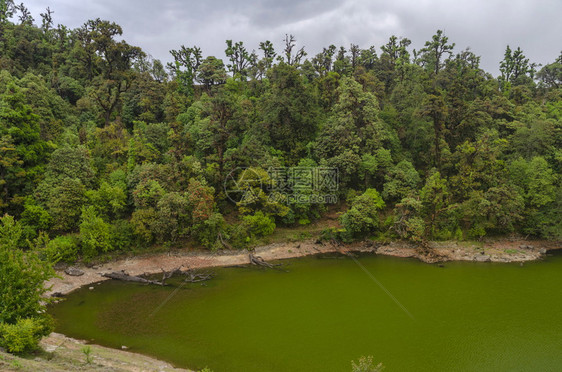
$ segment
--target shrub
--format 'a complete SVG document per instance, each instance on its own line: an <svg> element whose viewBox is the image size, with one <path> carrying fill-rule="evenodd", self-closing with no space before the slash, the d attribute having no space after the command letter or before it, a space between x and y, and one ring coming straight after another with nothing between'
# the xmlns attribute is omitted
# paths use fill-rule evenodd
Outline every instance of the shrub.
<svg viewBox="0 0 562 372"><path fill-rule="evenodd" d="M378 211L386 205L378 193L375 189L367 189L363 194L353 199L351 207L346 213L341 216L341 223L345 230L342 234L343 241L350 241L356 238L363 237L368 234L373 233L379 229L380 225Z"/></svg>
<svg viewBox="0 0 562 372"><path fill-rule="evenodd" d="M94 207L90 206L82 209L82 221L80 225L80 236L82 248L82 252L85 259L91 259L101 252L106 252L112 249L111 238L111 226L98 216Z"/></svg>
<svg viewBox="0 0 562 372"><path fill-rule="evenodd" d="M218 240L219 233L224 234L226 223L223 217L219 212L214 212L208 219L201 223L192 226L192 230L194 237L204 246L213 250L223 247ZM227 239L224 235L222 239Z"/></svg>
<svg viewBox="0 0 562 372"><path fill-rule="evenodd" d="M76 238L71 236L58 236L48 242L46 246L42 252L47 260L52 263L62 261L70 263L76 261L78 252L78 243Z"/></svg>
<svg viewBox="0 0 562 372"><path fill-rule="evenodd" d="M134 232L132 224L127 220L116 220L112 225L112 246L116 249L121 251L125 251L130 249L133 243L134 239Z"/></svg>
<svg viewBox="0 0 562 372"><path fill-rule="evenodd" d="M267 216L261 211L256 211L253 215L243 216L243 223L247 225L250 233L256 236L262 236L271 235L274 231L276 227L273 218Z"/></svg>
<svg viewBox="0 0 562 372"><path fill-rule="evenodd" d="M27 353L36 350L41 337L48 335L53 329L53 324L51 318L27 318L23 319L19 319L15 324L0 323L0 345L9 352L17 354Z"/></svg>

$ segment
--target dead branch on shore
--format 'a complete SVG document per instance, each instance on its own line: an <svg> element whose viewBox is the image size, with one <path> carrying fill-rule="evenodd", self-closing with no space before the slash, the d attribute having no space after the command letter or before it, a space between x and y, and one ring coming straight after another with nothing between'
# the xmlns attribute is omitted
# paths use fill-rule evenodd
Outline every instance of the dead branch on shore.
<svg viewBox="0 0 562 372"><path fill-rule="evenodd" d="M197 272L194 270L190 269L182 273L185 277L184 281L187 282L194 283L206 281L211 279L215 276L214 275L213 273L203 273Z"/></svg>
<svg viewBox="0 0 562 372"><path fill-rule="evenodd" d="M146 279L139 276L132 276L122 270L121 272L116 272L106 273L102 274L102 276L107 278L129 282L132 282L146 284L151 284L163 286L165 283L157 281Z"/></svg>
<svg viewBox="0 0 562 372"><path fill-rule="evenodd" d="M250 264L254 265L261 266L268 268L272 268L275 267L271 264L265 261L262 257L258 256L253 255L255 254L250 253L249 256Z"/></svg>
<svg viewBox="0 0 562 372"><path fill-rule="evenodd" d="M221 232L219 232L217 236L218 239L223 246L228 250L233 250L232 246L228 243L227 243L223 237Z"/></svg>
<svg viewBox="0 0 562 372"><path fill-rule="evenodd" d="M161 270L163 273L162 281L161 281L164 285L165 281L175 275L181 273L181 268L184 266L182 265L168 272L166 272L162 267Z"/></svg>
<svg viewBox="0 0 562 372"><path fill-rule="evenodd" d="M144 284L148 284L164 286L167 285L165 281L175 276L180 275L184 275L184 282L195 283L209 280L213 278L214 274L210 272L198 272L192 269L188 269L184 271L181 270L183 265L170 271L166 271L162 268L163 276L161 281L147 279L141 276L134 276L130 275L124 271L107 273L102 274L102 276L111 279Z"/></svg>
<svg viewBox="0 0 562 372"><path fill-rule="evenodd" d="M274 269L287 272L287 271L282 268L282 264L272 264L264 260L261 256L257 256L252 253L249 253L249 260L251 265L254 265L267 268Z"/></svg>

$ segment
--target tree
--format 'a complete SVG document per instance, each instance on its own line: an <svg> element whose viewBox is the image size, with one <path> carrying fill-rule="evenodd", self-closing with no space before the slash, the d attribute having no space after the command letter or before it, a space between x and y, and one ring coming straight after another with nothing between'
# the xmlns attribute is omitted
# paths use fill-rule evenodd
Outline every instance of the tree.
<svg viewBox="0 0 562 372"><path fill-rule="evenodd" d="M6 215L0 219L0 278L3 278L0 282L0 345L9 351L17 353L31 351L37 348L40 338L49 334L53 330L52 320L45 312L49 300L43 297L47 290L44 283L55 275L54 271L49 263L41 261L35 251L22 251L15 243L21 238L22 228L20 224L14 221L13 217Z"/></svg>
<svg viewBox="0 0 562 372"><path fill-rule="evenodd" d="M87 76L93 83L90 93L91 97L99 106L103 114L104 125L108 125L111 119L111 115L120 103L121 95L130 88L133 75L131 68L135 60L145 56L140 48L131 46L124 41L115 41L115 37L122 35L122 28L115 23L99 19L87 21L77 32L77 37L79 41L75 49L75 55L85 64Z"/></svg>
<svg viewBox="0 0 562 372"><path fill-rule="evenodd" d="M244 78L246 78L248 74L248 70L251 66L255 66L257 63L257 56L254 51L248 52L242 42L233 43L231 39L226 41L227 47L224 54L229 58L231 63L227 66L234 75L239 74Z"/></svg>
<svg viewBox="0 0 562 372"><path fill-rule="evenodd" d="M4 92L0 93L0 172L1 178L0 183L2 198L0 205L0 211L4 211L19 212L22 204L22 194L28 193L36 184L44 171L43 166L54 145L41 139L39 119L30 106L24 103L24 97L22 89L18 87L12 77L4 75L10 80Z"/></svg>
<svg viewBox="0 0 562 372"><path fill-rule="evenodd" d="M450 204L450 194L448 188L448 184L447 180L442 178L439 172L435 171L426 180L426 182L420 192L420 199L422 203L422 212L425 217L425 221L426 229L424 234L426 238L431 238L436 234L440 216L453 205Z"/></svg>
<svg viewBox="0 0 562 372"><path fill-rule="evenodd" d="M261 77L265 75L268 70L272 67L276 56L277 55L274 48L273 44L268 40L264 42L260 42L259 47L263 54L263 58L258 61L257 68L257 78L261 79Z"/></svg>
<svg viewBox="0 0 562 372"><path fill-rule="evenodd" d="M89 206L82 209L80 228L80 237L83 257L88 260L93 258L102 252L107 252L113 249L113 246L111 242L111 226L100 217L93 206Z"/></svg>
<svg viewBox="0 0 562 372"><path fill-rule="evenodd" d="M528 75L534 73L534 67L529 63L529 59L525 57L525 56L519 46L514 52L508 45L504 54L504 58L500 63L500 70L501 74L500 81L504 83L504 84L509 83L512 85L517 85L529 82Z"/></svg>
<svg viewBox="0 0 562 372"><path fill-rule="evenodd" d="M558 89L558 88L562 87L562 57L559 57L557 61L553 63L545 65L538 73L537 76L546 87Z"/></svg>
<svg viewBox="0 0 562 372"><path fill-rule="evenodd" d="M179 50L172 50L170 52L174 58L174 63L168 63L168 68L173 72L181 92L191 96L194 93L193 82L198 73L198 71L202 61L202 53L200 48L196 46L189 48L182 45Z"/></svg>
<svg viewBox="0 0 562 372"><path fill-rule="evenodd" d="M199 68L197 75L197 80L202 82L207 92L211 94L211 88L216 85L225 84L227 77L222 60L209 56L202 62Z"/></svg>
<svg viewBox="0 0 562 372"><path fill-rule="evenodd" d="M285 63L291 66L295 66L299 65L301 61L307 54L304 49L304 47L302 47L295 52L294 54L293 50L296 45L296 38L292 35L286 34L284 39L285 47L284 49ZM279 56L278 58L282 61L284 60Z"/></svg>
<svg viewBox="0 0 562 372"><path fill-rule="evenodd" d="M350 209L346 213L341 216L340 221L345 230L342 236L346 241L350 241L355 238L365 237L367 235L375 233L380 228L380 224L378 211L384 208L385 204L378 192L374 189L367 189L362 195L358 196L352 201Z"/></svg>
<svg viewBox="0 0 562 372"><path fill-rule="evenodd" d="M157 212L157 219L155 222L155 227L160 241L176 241L178 237L187 235L190 219L189 203L185 196L177 192L171 192L166 194L158 201L156 210Z"/></svg>
<svg viewBox="0 0 562 372"><path fill-rule="evenodd" d="M420 114L431 118L433 125L433 163L438 169L442 169L442 155L445 132L445 122L448 114L448 110L444 100L441 94L437 93L428 95L422 107Z"/></svg>
<svg viewBox="0 0 562 372"><path fill-rule="evenodd" d="M442 30L437 30L436 34L432 36L432 40L426 42L424 47L420 50L418 55L419 57L418 62L430 71L437 75L445 63L445 58L446 56L450 57L455 46L456 43L448 44L448 37L444 35Z"/></svg>
<svg viewBox="0 0 562 372"><path fill-rule="evenodd" d="M19 22L20 20L20 25L25 25L32 26L34 21L34 19L31 14L31 13L27 7L22 3L19 3L21 4L15 6L15 9L21 14L18 16Z"/></svg>
<svg viewBox="0 0 562 372"><path fill-rule="evenodd" d="M263 125L267 130L272 145L285 153L289 162L294 163L305 152L305 146L313 137L317 129L317 122L318 118L316 100L311 87L307 86L303 78L295 67L288 64L281 64L274 67L269 71L268 76L271 83L270 89L261 97L259 105L263 120Z"/></svg>
<svg viewBox="0 0 562 372"><path fill-rule="evenodd" d="M383 55L388 56L393 66L400 63L409 63L410 56L407 50L408 46L410 46L411 42L408 38L402 38L398 39L395 35L392 35L389 40L387 44L381 46L381 50L383 51ZM428 46L427 42L425 46Z"/></svg>
<svg viewBox="0 0 562 372"><path fill-rule="evenodd" d="M48 7L47 6L45 13L40 13L41 19L42 17L42 22L41 26L44 33L45 32L46 33L50 31L53 25L53 20L52 15L55 13Z"/></svg>
<svg viewBox="0 0 562 372"><path fill-rule="evenodd" d="M382 197L387 201L392 200L399 200L409 195L412 191L416 190L421 180L414 166L409 161L403 160L394 167L389 172L385 177L386 182L383 187Z"/></svg>

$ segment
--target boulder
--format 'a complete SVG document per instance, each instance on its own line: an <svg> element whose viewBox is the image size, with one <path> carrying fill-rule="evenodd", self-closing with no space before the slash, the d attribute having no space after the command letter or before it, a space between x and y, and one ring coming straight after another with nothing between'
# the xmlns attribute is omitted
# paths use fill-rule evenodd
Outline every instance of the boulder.
<svg viewBox="0 0 562 372"><path fill-rule="evenodd" d="M66 269L65 268L65 273L70 276L80 276L84 275L84 272L81 270L75 267L70 267Z"/></svg>

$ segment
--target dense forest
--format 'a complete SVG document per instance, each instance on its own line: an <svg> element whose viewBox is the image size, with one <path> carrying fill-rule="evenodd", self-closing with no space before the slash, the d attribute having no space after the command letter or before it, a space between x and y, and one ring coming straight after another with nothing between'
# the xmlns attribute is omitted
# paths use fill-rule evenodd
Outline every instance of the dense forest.
<svg viewBox="0 0 562 372"><path fill-rule="evenodd" d="M507 47L496 78L479 67L480 58L468 49L460 50L439 30L418 50L412 49L410 39L392 36L385 45L363 49L358 46L328 46L314 56L299 48L295 37L287 34L278 46L264 40L255 51L241 41L226 40L226 61L205 54L199 47L178 46L167 66L121 39L122 27L110 21L95 19L74 30L54 23L52 10L46 9L37 23L24 5L0 0L0 239L1 279L0 334L9 351L20 352L37 343L34 339L52 328L48 317L37 317L44 307L39 300L43 281L54 274L49 263L87 261L107 252L126 252L140 247L194 245L211 249L251 247L259 237L273 233L278 226L300 226L321 220L331 204L319 202L325 194L340 213L340 228L325 228L322 237L347 241L366 238L425 240L471 239L515 233L549 239L562 239L562 56L544 67L530 62L521 49ZM313 177L326 170L334 172L331 182L311 187ZM234 200L228 192L233 186L242 197Z"/></svg>
<svg viewBox="0 0 562 372"><path fill-rule="evenodd" d="M562 88L562 56L544 67L529 62L521 49L506 48L498 79L479 68L480 58L468 49L455 52L455 46L440 30L419 50L410 50L410 40L393 36L379 49L330 45L312 57L288 34L278 50L270 41L263 41L255 52L240 42L226 40L226 63L213 56L205 56L200 48L183 46L171 51L174 62L165 66L138 48L120 39L122 28L113 22L95 19L74 30L54 24L50 8L42 13L39 26L25 7L3 0L0 12L0 183L2 224L21 231L13 244L21 248L38 247L48 261L90 259L101 253L155 244L178 244L188 239L211 249L250 246L255 237L273 232L276 226L304 225L320 218L327 206L316 201L291 203L286 192L263 185L274 183L270 169L290 169L282 180L289 189L303 182L296 169L337 169L337 196L342 206L341 227L324 233L346 241L371 236L407 239L471 239L514 232L546 238L562 238ZM253 171L235 174L235 183L252 197L234 204L223 187L240 167ZM306 192L323 193L317 188Z"/></svg>

